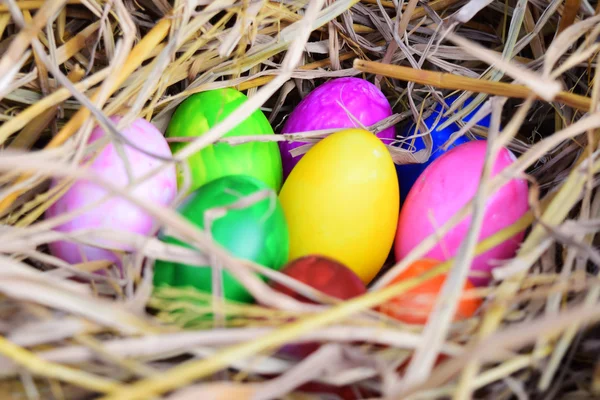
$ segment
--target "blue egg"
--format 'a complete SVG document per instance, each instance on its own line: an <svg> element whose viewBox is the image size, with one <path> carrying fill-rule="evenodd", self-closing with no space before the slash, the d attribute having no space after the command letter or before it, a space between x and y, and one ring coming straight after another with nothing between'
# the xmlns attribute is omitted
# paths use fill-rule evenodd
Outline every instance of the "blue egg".
<svg viewBox="0 0 600 400"><path fill-rule="evenodd" d="M430 163L446 152L441 147L449 138L452 134L460 130L460 125L453 123L441 130L435 129L431 130L432 146L432 152L430 157L427 162L420 164L414 164L396 165L400 188L401 203L405 200L411 188L421 174ZM407 143L398 144L398 147L409 149L414 146L415 152L425 148L425 144L422 137L407 140ZM429 117L424 120L426 126L431 129L442 109L442 105L438 102L434 111ZM416 124L413 122L402 129L396 140L413 136L415 133ZM491 121L491 114L489 114L476 124L483 127L489 128ZM467 136L463 135L450 146L447 150L471 140ZM463 118L463 122L468 122L482 106L480 105ZM458 94L445 99L446 104L449 106L458 98ZM445 117L441 117L436 127L449 119ZM469 98L463 104L463 108L471 102L473 98Z"/></svg>

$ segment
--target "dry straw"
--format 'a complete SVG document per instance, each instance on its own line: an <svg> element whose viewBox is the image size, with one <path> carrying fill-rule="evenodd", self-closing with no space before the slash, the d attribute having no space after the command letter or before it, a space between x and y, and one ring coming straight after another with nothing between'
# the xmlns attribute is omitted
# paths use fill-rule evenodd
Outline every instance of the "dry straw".
<svg viewBox="0 0 600 400"><path fill-rule="evenodd" d="M0 361L1 391L11 398L193 399L298 398L306 382L346 387L358 398L462 399L557 398L598 398L598 332L592 324L600 320L597 237L600 224L598 185L600 129L596 75L599 57L600 16L588 1L465 0L403 1L365 0L311 1L62 0L58 1L7 0L0 5L0 172L0 261L1 322ZM299 155L333 131L300 132L293 135L222 137L239 121L261 107L277 131L298 101L315 85L340 76L361 76L379 85L394 107L394 116L367 128L374 132L427 116L434 103L455 92L460 97L445 113L453 123L483 103L477 118L491 112L493 125L486 131L467 123L446 145L463 134L487 137L489 146L481 183L474 199L397 264L389 264L364 295L344 303L255 263L237 259L170 208L158 206L132 195L132 189L169 164L182 161L198 150L217 141L237 144L261 140L304 140ZM126 122L142 116L164 131L174 109L190 94L226 86L246 91L251 99L201 138L170 140L191 142L184 151L124 189L100 178L78 164L91 147L83 145L96 122L109 129L118 149L127 144L107 117L120 113ZM51 219L43 219L44 211L77 179L86 178L106 187L111 194L129 199L156 218L158 225L194 244L197 250L181 249L144 236L94 230L62 234L52 228L86 211L82 209ZM217 262L239 279L262 305L213 302L210 296L183 289L152 290L152 260L158 257L190 263ZM475 317L456 323L451 321L472 259L524 229L528 233L517 254L494 270L495 284L466 294L486 300ZM484 201L513 177L526 177L530 183L530 211L512 226L479 241ZM438 274L449 274L432 315L425 326L403 324L375 312L372 308ZM63 239L87 243L100 237L120 241L136 250L123 256L125 276L118 276L112 263L101 261L71 265L48 254L47 243ZM440 237L469 214L474 222L456 257L424 274L387 287L391 280L435 245ZM290 360L275 353L284 344L317 340L328 343L307 359ZM514 149L519 159L500 175L490 176L490 166L501 145ZM307 305L273 290L253 272L285 284L321 304ZM426 135L427 149L414 153L388 146L397 164L425 162L431 152L431 139ZM215 309L229 318L217 329L199 316ZM61 178L63 184L49 190L48 177ZM462 105L469 95L476 98L468 107Z"/></svg>

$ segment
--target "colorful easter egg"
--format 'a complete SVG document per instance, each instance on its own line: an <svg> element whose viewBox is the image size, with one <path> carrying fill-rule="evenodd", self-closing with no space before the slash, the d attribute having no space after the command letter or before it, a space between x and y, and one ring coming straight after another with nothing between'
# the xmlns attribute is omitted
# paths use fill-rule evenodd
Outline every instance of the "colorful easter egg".
<svg viewBox="0 0 600 400"><path fill-rule="evenodd" d="M281 272L295 279L332 297L344 300L360 295L366 292L366 287L359 277L351 270L344 265L332 259L323 256L309 255L293 260L284 267ZM310 303L314 302L293 290L279 283L272 283L274 289L286 294L300 301Z"/></svg>
<svg viewBox="0 0 600 400"><path fill-rule="evenodd" d="M447 109L442 111L442 105L436 102L436 107L429 117L424 120L424 124L429 128L432 141L432 152L429 158L425 163L419 164L414 164L396 165L400 187L400 195L403 202L405 200L411 187L427 166L440 156L446 152L442 147L453 133L460 131L460 127L457 123L453 123L442 129L438 128L450 118L441 116ZM422 136L411 138L422 134L414 121L409 125L404 127L401 131L397 140L403 140L398 147L416 152L425 148L425 144ZM463 135L452 143L449 147L448 150L457 146L470 140L467 136ZM491 115L489 114L476 124L483 127L489 128L491 120ZM465 123L471 120L482 105L481 104L463 118ZM451 106L458 97L458 95L454 95L444 99L448 106ZM474 98L468 98L464 103L462 107L463 108L471 103Z"/></svg>
<svg viewBox="0 0 600 400"><path fill-rule="evenodd" d="M417 180L408 195L401 210L395 244L395 253L397 260L401 259L426 238L432 234L473 198L476 192L484 165L487 141L479 140L459 145L441 156L427 167ZM479 237L480 241L514 223L528 211L528 185L524 179L512 179L486 200L484 218ZM514 255L524 236L524 232L520 232L497 246L476 257L473 261L471 269L485 276L471 276L472 282L478 286L487 284L491 276L490 272L498 260L510 259ZM440 260L445 260L454 257L470 226L471 217L468 216L437 242L439 243L424 256ZM504 148L499 151L492 172L492 177L514 162L515 157L510 150Z"/></svg>
<svg viewBox="0 0 600 400"><path fill-rule="evenodd" d="M345 77L331 80L317 87L304 98L289 116L281 133L291 133L340 128L361 128L370 126L392 115L392 109L384 94L374 85L366 80L353 77ZM283 163L284 179L287 179L292 169L304 155L292 156L290 151L307 143L303 142L279 142ZM376 134L387 144L392 144L395 134L394 127L390 127Z"/></svg>
<svg viewBox="0 0 600 400"><path fill-rule="evenodd" d="M209 145L190 157L187 162L191 172L191 191L214 179L228 175L245 174L256 178L266 183L269 187L278 192L282 183L282 165L278 147L275 142L262 142L254 141L242 144L217 143ZM227 117L249 99L244 94L232 88L224 88L193 94L178 106L171 119L166 132L166 137L196 137L201 136ZM224 138L252 135L269 135L274 133L270 123L260 109L257 110L224 135ZM189 144L182 142L171 142L171 148L175 154ZM183 185L183 169L178 167L178 184Z"/></svg>
<svg viewBox="0 0 600 400"><path fill-rule="evenodd" d="M389 300L377 308L382 313L406 323L417 324L425 324L435 305L438 295L441 290L446 279L447 274L443 273L425 281L417 286ZM440 261L429 259L420 259L412 264L404 271L395 277L386 287L393 285L405 280L417 277L440 264ZM458 307L454 316L454 321L465 319L471 317L477 310L481 304L481 299L474 297L467 297L464 292L459 302ZM467 291L476 287L468 279L465 283L463 291Z"/></svg>
<svg viewBox="0 0 600 400"><path fill-rule="evenodd" d="M355 273L344 265L332 259L326 257L312 255L299 258L287 264L280 272L299 281L329 296L342 300L346 300L366 293L366 289L365 285ZM287 354L295 356L301 359L307 356L315 351L319 348L319 344L315 342L308 342L299 344L290 344L283 347L282 351ZM306 303L316 303L293 290L277 282L272 282L273 289Z"/></svg>
<svg viewBox="0 0 600 400"><path fill-rule="evenodd" d="M168 144L160 131L144 118L138 118L120 131L123 136L145 152L138 150L125 143L119 144L124 153L123 160L112 141L99 149L98 153L85 158L84 163L91 161L90 170L102 179L123 188L130 184L125 162L127 162L133 179L141 178L165 162L153 155L170 158L171 154ZM106 201L56 227L57 231L71 233L81 230L100 229L123 233L152 234L155 222L154 218L132 202L116 195L112 195ZM79 244L73 241L57 241L49 244L50 252L55 256L72 264L88 261L109 260L119 264L120 257L115 252L103 247L130 252L132 248L125 246L117 240L104 238L93 241L101 247ZM110 194L105 188L86 179L79 179L46 212L46 218L52 218L84 208ZM168 166L130 191L131 195L143 202L149 202L165 206L169 205L175 197L177 190L175 166ZM88 145L107 135L102 127L96 126L89 137ZM114 116L109 119L116 124L122 119L118 116ZM55 186L61 181L55 179L51 186Z"/></svg>
<svg viewBox="0 0 600 400"><path fill-rule="evenodd" d="M191 193L177 209L180 214L195 225L204 229L209 210L230 206L246 196L262 191L270 192L270 195L242 208L228 209L225 214L210 222L210 233L212 238L238 258L250 260L269 268L278 270L288 261L289 237L286 220L281 205L274 192L263 182L253 177L245 175L231 175L215 179ZM154 282L155 286L166 285L177 287L193 287L203 292L212 293L212 267L208 265L191 265L157 259L154 270ZM229 272L224 269L222 275L224 298L241 302L250 302L253 298L243 285ZM159 237L165 242L193 249L191 245L173 236L166 236L161 233Z"/></svg>
<svg viewBox="0 0 600 400"><path fill-rule="evenodd" d="M282 187L280 198L290 230L290 260L309 255L322 255L341 262L356 273L365 284L371 281L385 262L393 242L399 211L399 190L393 161L387 147L373 133L360 129L350 129L334 133L314 145L304 156L292 171Z"/></svg>

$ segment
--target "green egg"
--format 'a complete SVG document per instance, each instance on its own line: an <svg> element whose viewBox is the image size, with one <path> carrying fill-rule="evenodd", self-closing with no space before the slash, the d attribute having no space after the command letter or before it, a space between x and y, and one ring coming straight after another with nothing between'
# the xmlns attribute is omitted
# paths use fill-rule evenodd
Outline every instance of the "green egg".
<svg viewBox="0 0 600 400"><path fill-rule="evenodd" d="M210 233L213 239L228 250L236 257L253 261L266 267L277 270L283 267L288 260L289 244L289 236L287 224L280 202L274 192L263 182L253 177L245 175L232 175L215 179L190 194L177 209L180 214L200 228L205 228L205 217L208 211L217 207L226 207L245 197L266 189L271 195L243 208L227 210L225 215L213 220L210 225ZM210 265L202 265L196 266L161 260L156 260L154 270L154 286L167 285L177 287L193 287L203 292L212 293L212 270ZM240 282L224 268L222 276L224 298L240 302L252 302L253 298ZM166 236L161 233L158 237L164 242L192 248L189 244L170 236Z"/></svg>
<svg viewBox="0 0 600 400"><path fill-rule="evenodd" d="M231 145L227 143L217 143L206 147L193 155L187 160L191 173L191 183L190 192L212 180L223 176L241 174L252 176L262 181L278 193L282 184L282 162L277 142L258 142L254 141L238 145ZM198 137L210 130L213 126L222 121L248 99L244 94L234 88L222 88L198 93L190 96L178 106L171 119L166 132L166 137ZM274 135L273 130L268 120L259 108L254 113L224 135L224 138L247 135ZM184 142L172 142L171 149L175 154L189 144ZM182 169L178 165L178 183L181 188L183 182Z"/></svg>

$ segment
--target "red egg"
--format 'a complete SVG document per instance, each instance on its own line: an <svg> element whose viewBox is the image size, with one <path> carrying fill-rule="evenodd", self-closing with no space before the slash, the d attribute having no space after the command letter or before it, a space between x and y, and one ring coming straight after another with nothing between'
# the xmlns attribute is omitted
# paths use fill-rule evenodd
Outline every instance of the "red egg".
<svg viewBox="0 0 600 400"><path fill-rule="evenodd" d="M281 272L330 296L343 300L349 299L362 294L366 292L366 287L359 277L346 266L330 258L319 256L312 255L299 258L287 264L281 271ZM275 283L271 286L276 290L286 294L300 301L314 304L315 303L302 295L278 283Z"/></svg>
<svg viewBox="0 0 600 400"><path fill-rule="evenodd" d="M328 295L342 300L346 300L356 296L363 295L366 291L366 287L362 281L354 272L344 265L332 259L326 257L315 255L310 255L299 258L287 264L281 271L283 273L303 283ZM302 358L308 355L318 349L319 343L304 343L302 344L286 346L281 350L287 354ZM276 290L292 297L302 302L316 304L315 302L279 283L274 282L270 285Z"/></svg>

